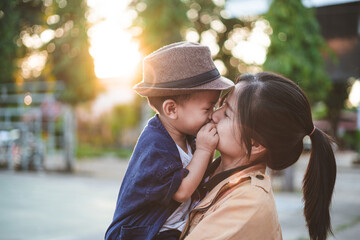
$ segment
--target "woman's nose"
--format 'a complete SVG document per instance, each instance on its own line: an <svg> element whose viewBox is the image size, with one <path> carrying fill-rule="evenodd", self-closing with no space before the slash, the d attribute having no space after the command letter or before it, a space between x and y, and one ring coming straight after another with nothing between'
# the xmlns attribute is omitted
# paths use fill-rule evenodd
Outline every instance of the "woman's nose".
<svg viewBox="0 0 360 240"><path fill-rule="evenodd" d="M218 123L218 122L220 119L220 114L221 108L215 111L211 114L211 119L215 122L213 123Z"/></svg>

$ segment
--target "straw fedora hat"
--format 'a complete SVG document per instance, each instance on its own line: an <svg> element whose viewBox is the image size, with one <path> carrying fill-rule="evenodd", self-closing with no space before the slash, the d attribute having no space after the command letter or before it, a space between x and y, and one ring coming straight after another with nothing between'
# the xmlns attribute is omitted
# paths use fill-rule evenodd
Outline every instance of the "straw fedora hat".
<svg viewBox="0 0 360 240"><path fill-rule="evenodd" d="M230 80L221 76L212 59L210 51L208 47L197 43L187 42L177 42L163 47L144 58L143 65L143 80L134 86L134 90L139 94L143 96L168 96L185 94L201 90L224 90L232 88L235 84Z"/></svg>

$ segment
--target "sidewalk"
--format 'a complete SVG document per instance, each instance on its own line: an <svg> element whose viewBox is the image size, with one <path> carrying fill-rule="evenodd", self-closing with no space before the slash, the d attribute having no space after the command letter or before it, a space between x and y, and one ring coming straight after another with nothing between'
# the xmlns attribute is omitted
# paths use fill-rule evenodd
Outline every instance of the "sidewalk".
<svg viewBox="0 0 360 240"><path fill-rule="evenodd" d="M76 162L75 174L40 173L32 172L20 172L0 171L0 189L2 197L0 199L0 238L6 240L14 239L21 240L95 240L102 239L107 228L111 221L121 180L125 173L128 162L124 160L109 157L104 159L81 161ZM336 237L330 237L331 240L358 239L360 235L360 167L355 167L351 164L354 153L348 152L337 152L338 172L331 212L333 228ZM275 192L275 196L284 240L294 240L307 239L307 231L302 211L302 196L300 190L293 193ZM299 188L307 162L306 154L295 166L295 179L296 187Z"/></svg>

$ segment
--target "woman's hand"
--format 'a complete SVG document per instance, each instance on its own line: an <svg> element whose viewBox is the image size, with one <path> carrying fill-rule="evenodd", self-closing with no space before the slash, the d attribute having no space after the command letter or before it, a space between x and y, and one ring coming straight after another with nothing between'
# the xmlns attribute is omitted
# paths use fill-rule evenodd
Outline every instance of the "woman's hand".
<svg viewBox="0 0 360 240"><path fill-rule="evenodd" d="M210 123L205 124L199 131L197 135L196 142L196 151L201 150L206 151L212 154L214 152L219 140L219 135L218 137L216 126L213 122L208 122Z"/></svg>

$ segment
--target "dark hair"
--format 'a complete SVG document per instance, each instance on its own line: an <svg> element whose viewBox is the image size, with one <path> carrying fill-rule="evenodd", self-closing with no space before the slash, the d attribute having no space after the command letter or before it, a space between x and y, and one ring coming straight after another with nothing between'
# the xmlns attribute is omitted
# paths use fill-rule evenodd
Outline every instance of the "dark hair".
<svg viewBox="0 0 360 240"><path fill-rule="evenodd" d="M252 139L266 148L264 160L269 168L276 170L282 170L295 163L299 158L303 150L303 140L304 136L309 135L314 129L312 118L310 105L303 91L292 81L280 75L269 72L263 72L255 74L246 74L239 77L236 82L245 82L245 85L238 94L237 105L238 112L237 117L241 136L241 140L247 149L248 157L251 155ZM303 192L305 205L304 212L311 239L319 240L326 239L328 232L332 233L331 229L330 216L329 210L336 177L336 164L334 154L331 145L331 139L324 132L316 128L311 137L312 147L310 159L303 181Z"/></svg>
<svg viewBox="0 0 360 240"><path fill-rule="evenodd" d="M153 110L159 113L162 113L162 106L163 102L167 100L167 99L171 99L178 103L179 104L183 104L190 98L192 94L189 93L189 94L176 95L172 96L166 96L150 97L146 97L148 98L148 102L151 108L152 106Z"/></svg>

